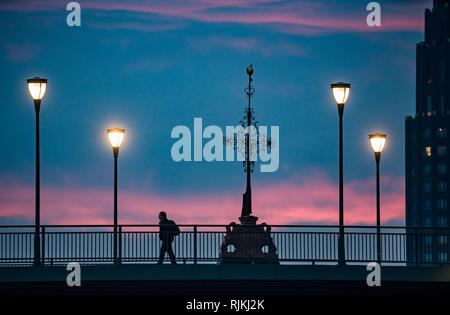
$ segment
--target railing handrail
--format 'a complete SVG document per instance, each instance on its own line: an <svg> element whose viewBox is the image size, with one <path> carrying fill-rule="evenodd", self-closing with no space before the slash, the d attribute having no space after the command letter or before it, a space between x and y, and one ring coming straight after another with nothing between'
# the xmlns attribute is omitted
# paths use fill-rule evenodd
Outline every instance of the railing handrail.
<svg viewBox="0 0 450 315"><path fill-rule="evenodd" d="M77 227L84 228L91 227L104 228L108 227L112 228L115 226L112 224L101 224L97 225L89 224L53 225L43 224L39 226L42 228L72 228ZM424 230L450 230L450 227L442 227L436 226L432 227L428 226L399 226L381 225L380 227L384 229L401 229ZM312 225L300 225L296 224L290 225L275 225L265 224L264 226L272 228L333 228L338 229L340 225L320 225L316 224ZM176 224L180 227L229 227L231 224ZM159 224L118 224L118 226L125 227L159 227ZM350 228L375 229L378 227L375 225L344 225L345 228ZM0 228L35 228L37 225L0 225ZM241 226L253 226L255 225L250 225L238 224Z"/></svg>
<svg viewBox="0 0 450 315"><path fill-rule="evenodd" d="M76 259L89 263L151 262L158 260L162 237L158 224L119 224L117 236L113 224L94 224L88 225L73 224L69 225L0 225L0 265L39 263L52 265ZM330 261L338 262L337 249L339 233L337 225L298 224L294 225L257 225L265 228L247 229L235 228L230 231L231 224L179 224L181 230L179 236L172 242L179 262L219 262L242 258L258 260L263 258L271 263L273 254L278 262L309 262ZM377 260L384 263L402 263L419 265L423 263L434 263L450 265L450 228L442 227L433 227L383 226L375 232L376 226L370 225L347 225L344 233L346 262L357 263ZM258 244L255 251L235 246L237 241L247 238ZM36 239L40 242L40 256L34 253L34 246ZM113 250L117 243L119 252ZM163 231L162 233L172 233L174 231ZM256 225L245 225L252 227Z"/></svg>

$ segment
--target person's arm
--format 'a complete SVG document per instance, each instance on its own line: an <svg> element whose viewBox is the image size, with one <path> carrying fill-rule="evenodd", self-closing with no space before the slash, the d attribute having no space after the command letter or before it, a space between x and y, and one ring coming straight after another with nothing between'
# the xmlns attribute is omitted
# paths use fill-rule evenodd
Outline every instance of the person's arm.
<svg viewBox="0 0 450 315"><path fill-rule="evenodd" d="M164 234L165 236L165 224L160 221L159 224L159 234L161 240Z"/></svg>
<svg viewBox="0 0 450 315"><path fill-rule="evenodd" d="M167 223L162 221L160 223L160 236L162 235L166 236L170 233L168 233L169 229L169 227Z"/></svg>

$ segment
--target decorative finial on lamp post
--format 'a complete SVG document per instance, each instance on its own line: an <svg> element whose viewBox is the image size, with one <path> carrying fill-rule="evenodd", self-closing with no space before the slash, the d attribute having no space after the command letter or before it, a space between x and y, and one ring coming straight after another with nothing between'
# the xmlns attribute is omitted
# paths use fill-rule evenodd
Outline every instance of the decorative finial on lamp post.
<svg viewBox="0 0 450 315"><path fill-rule="evenodd" d="M252 63L251 65L247 67L246 71L249 76L252 76L253 72L253 70Z"/></svg>

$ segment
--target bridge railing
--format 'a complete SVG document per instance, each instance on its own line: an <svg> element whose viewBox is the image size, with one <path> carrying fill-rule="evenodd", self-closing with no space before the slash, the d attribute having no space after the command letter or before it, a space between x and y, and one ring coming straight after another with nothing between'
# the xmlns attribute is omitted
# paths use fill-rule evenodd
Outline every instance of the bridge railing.
<svg viewBox="0 0 450 315"><path fill-rule="evenodd" d="M85 264L138 263L154 263L158 261L161 247L159 225L119 225L115 235L113 225L43 225L39 227L40 234L38 238L40 249L39 261L35 260L35 226L29 225L0 226L0 266L41 264L46 265L66 264L71 261ZM336 264L338 260L338 245L339 233L338 226L326 225L278 225L266 226L262 232L250 229L243 232L235 231L233 235L227 234L227 225L179 225L181 233L173 239L172 247L175 254L177 263L196 264L201 263L272 263L291 264ZM381 227L380 235L381 245L381 264L392 264L428 266L441 265L450 265L450 229L438 227L389 227ZM349 264L359 264L377 261L377 231L375 226L346 226L344 239L345 243L345 262ZM241 240L239 244L223 243L227 237ZM117 252L114 256L114 242L115 238L117 242ZM241 247L255 247L243 252ZM169 261L166 254L165 261Z"/></svg>

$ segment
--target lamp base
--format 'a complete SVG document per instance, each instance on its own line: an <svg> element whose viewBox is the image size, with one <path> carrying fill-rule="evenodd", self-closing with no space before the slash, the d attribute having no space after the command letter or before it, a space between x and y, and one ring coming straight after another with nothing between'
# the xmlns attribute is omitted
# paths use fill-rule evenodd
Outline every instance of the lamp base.
<svg viewBox="0 0 450 315"><path fill-rule="evenodd" d="M276 247L271 236L271 229L266 223L257 224L258 217L250 215L239 217L241 224L237 224L233 222L226 227L227 232L221 247L218 264L279 264L278 256Z"/></svg>
<svg viewBox="0 0 450 315"><path fill-rule="evenodd" d="M258 217L250 215L245 215L247 216L243 216L239 217L239 219L242 225L256 225L256 223L258 219Z"/></svg>

